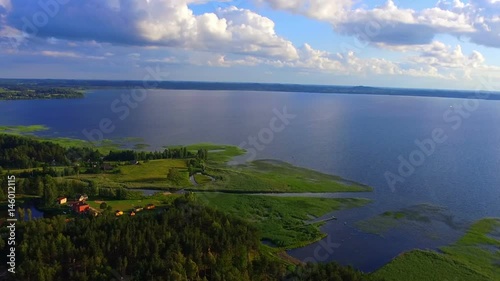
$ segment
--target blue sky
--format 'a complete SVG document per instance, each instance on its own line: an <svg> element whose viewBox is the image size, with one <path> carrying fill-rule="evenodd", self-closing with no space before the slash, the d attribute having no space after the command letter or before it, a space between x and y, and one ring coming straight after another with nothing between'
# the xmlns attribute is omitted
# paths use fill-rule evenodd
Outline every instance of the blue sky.
<svg viewBox="0 0 500 281"><path fill-rule="evenodd" d="M498 81L500 77L500 0L385 1L337 0L246 0L224 1L190 0L89 0L85 1L67 0L0 0L0 77L9 78L126 79L140 80L147 74L147 67L158 67L169 73L168 80L290 83L383 86L391 87L469 89L485 88L496 89L497 85L484 85L477 81Z"/></svg>

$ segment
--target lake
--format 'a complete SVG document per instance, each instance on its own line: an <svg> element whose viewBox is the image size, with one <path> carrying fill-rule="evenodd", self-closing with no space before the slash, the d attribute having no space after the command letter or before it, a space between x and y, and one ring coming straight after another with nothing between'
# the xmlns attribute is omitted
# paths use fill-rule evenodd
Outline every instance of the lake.
<svg viewBox="0 0 500 281"><path fill-rule="evenodd" d="M130 94L130 90L89 90L86 99L9 101L0 101L0 125L23 125L42 124L52 128L39 135L84 138L82 131L97 129L104 118L111 119L113 130L102 134L106 138L140 137L154 149L169 145L209 142L239 145L246 141L245 148L250 148L249 137L262 137L255 149L257 159L278 159L297 165L336 175L372 186L376 190L369 196L375 202L363 208L334 213L340 220L328 222L321 228L330 235L337 247L315 261L335 260L345 264L352 264L365 271L374 270L401 252L417 247L434 248L453 242L461 232L437 221L429 225L440 234L429 239L411 227L399 229L383 237L361 232L354 226L355 222L386 211L391 211L424 203L443 206L455 221L464 223L490 216L500 216L500 126L500 101L488 100L478 101L476 110L470 106L463 107L465 99L421 97L265 92L237 91L149 90L143 101L129 104L120 100L122 94ZM417 166L393 186L388 185L385 175L387 171L399 177L400 154L407 162L412 157ZM415 153L419 148L414 142L432 138L436 131L443 142L435 143L431 153ZM293 256L302 259L312 258L319 243L290 251ZM281 127L284 112L295 117L286 119L287 126Z"/></svg>

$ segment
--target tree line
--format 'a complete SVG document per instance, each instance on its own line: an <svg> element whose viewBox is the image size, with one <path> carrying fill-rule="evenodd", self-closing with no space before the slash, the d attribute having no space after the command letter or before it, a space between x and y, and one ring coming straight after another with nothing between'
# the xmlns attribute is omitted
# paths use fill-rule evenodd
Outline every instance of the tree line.
<svg viewBox="0 0 500 281"><path fill-rule="evenodd" d="M110 151L108 155L104 157L104 161L134 161L132 160L142 161L160 159L184 159L196 157L197 155L188 150L186 147L181 147L177 148L167 148L162 151L147 152L143 151L126 150L122 150Z"/></svg>
<svg viewBox="0 0 500 281"><path fill-rule="evenodd" d="M52 207L57 204L55 200L60 196L64 196L73 199L80 194L86 194L92 197L97 197L107 199L123 200L130 199L138 199L142 197L142 192L130 190L122 187L114 188L99 187L95 181L91 180L85 181L73 179L55 178L47 174L45 175L40 175L30 178L16 178L16 193L30 195L39 196L40 198L35 202L38 207ZM6 189L3 187L0 191L0 201L3 201L7 199ZM7 186L7 177L0 177L0 186Z"/></svg>
<svg viewBox="0 0 500 281"><path fill-rule="evenodd" d="M101 164L105 161L145 161L157 159L185 159L194 158L202 160L206 160L208 156L206 149L201 149L196 153L191 152L185 147L167 148L162 151L147 152L143 151L125 150L112 150L106 156L96 149L88 147L77 147L65 148L52 142L39 140L32 137L10 135L6 134L0 134L0 169L24 169L37 168L46 166L68 166L77 163L95 172L101 168L93 166L96 164ZM62 175L71 175L77 172L66 170ZM52 173L51 176L56 176L55 171L48 170L43 174Z"/></svg>
<svg viewBox="0 0 500 281"><path fill-rule="evenodd" d="M45 163L51 163L68 164L69 160L67 157L67 150L59 145L46 141L41 141L26 137L2 134L0 137L0 165L4 168L20 169L38 167Z"/></svg>

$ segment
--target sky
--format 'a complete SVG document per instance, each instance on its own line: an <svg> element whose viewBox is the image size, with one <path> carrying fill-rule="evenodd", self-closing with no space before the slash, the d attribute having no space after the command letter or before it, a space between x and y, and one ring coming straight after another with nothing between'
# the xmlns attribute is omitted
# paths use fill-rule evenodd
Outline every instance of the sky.
<svg viewBox="0 0 500 281"><path fill-rule="evenodd" d="M165 80L182 81L245 82L377 86L384 87L500 90L495 81L500 81L500 0L379 1L351 0L150 0L0 0L0 78L26 78L140 80L146 76L150 68L160 69L165 75Z"/></svg>

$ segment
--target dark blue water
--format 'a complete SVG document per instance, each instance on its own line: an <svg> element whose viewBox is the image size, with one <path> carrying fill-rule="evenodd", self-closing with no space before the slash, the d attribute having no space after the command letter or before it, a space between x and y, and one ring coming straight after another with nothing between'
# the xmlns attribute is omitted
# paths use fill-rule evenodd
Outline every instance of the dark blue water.
<svg viewBox="0 0 500 281"><path fill-rule="evenodd" d="M20 207L25 209L25 220L28 220L28 215L26 211L28 209L30 209L32 214L32 219L41 218L45 217L44 216L44 212L37 209L33 201L25 201Z"/></svg>
<svg viewBox="0 0 500 281"><path fill-rule="evenodd" d="M123 94L129 94L130 90L100 90L90 92L85 99L67 100L0 101L0 125L20 125L43 124L52 128L43 135L85 138L81 131L96 129L103 118L111 119L115 128L111 133L103 134L105 138L140 137L154 149L166 145L211 142L238 145L270 126L270 122L275 116L274 109L281 111L286 107L287 112L296 116L283 131L275 133L270 143L258 147L257 158L271 158L337 175L372 186L376 190L371 196L376 201L362 210L346 212L344 218L353 221L388 210L393 210L421 203L430 203L446 207L459 220L470 221L484 217L500 215L500 126L500 101L480 100L477 110L463 113L460 126L454 130L458 114L448 115L453 121L446 122L443 116L447 111L458 109L465 99L391 96L255 92L150 90L145 100L130 109L129 116L121 116L125 111L113 112L111 105ZM352 254L353 249L362 248L365 237L353 239L360 235L351 224L339 226L330 221L323 229L328 232L339 231L354 241L343 243L346 252L352 253L343 260L370 271L376 267L375 257L379 251L386 253L389 259L401 251L420 245L436 247L446 241L408 242L417 238L407 233L392 237L391 252L382 241L368 254ZM434 129L442 129L448 139L437 147L404 182L390 188L383 174L388 171L398 175L399 155L407 159L412 151L418 149L413 141L430 138ZM291 252L300 258L308 257L316 245ZM334 252L329 258L340 259Z"/></svg>

